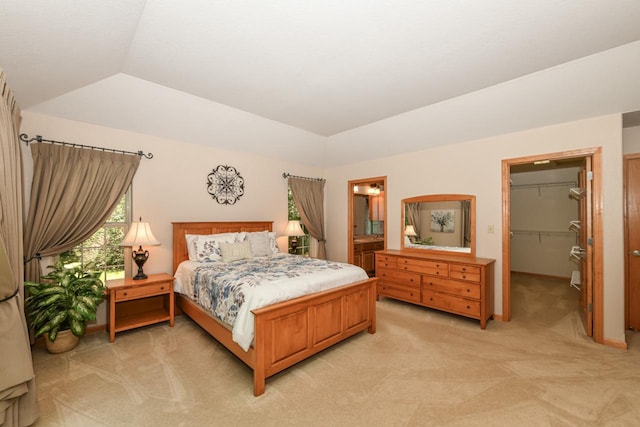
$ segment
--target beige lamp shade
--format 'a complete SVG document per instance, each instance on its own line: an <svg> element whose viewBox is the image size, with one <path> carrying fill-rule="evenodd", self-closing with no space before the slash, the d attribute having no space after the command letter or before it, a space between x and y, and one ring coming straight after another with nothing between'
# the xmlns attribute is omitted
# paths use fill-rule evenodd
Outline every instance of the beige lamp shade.
<svg viewBox="0 0 640 427"><path fill-rule="evenodd" d="M124 239L121 243L122 246L128 246L133 247L138 246L138 249L132 251L132 257L138 267L138 273L132 278L135 280L140 280L145 279L148 277L143 270L143 266L149 256L149 251L143 250L142 246L156 245L160 245L160 243L152 234L149 224L145 222L142 222L140 217L140 222L132 223L130 228Z"/></svg>
<svg viewBox="0 0 640 427"><path fill-rule="evenodd" d="M407 225L405 228L404 235L407 236L413 236L413 237L417 236L417 234L413 225Z"/></svg>
<svg viewBox="0 0 640 427"><path fill-rule="evenodd" d="M289 236L301 236L305 234L302 228L299 220L289 220L289 221L285 230L284 235Z"/></svg>
<svg viewBox="0 0 640 427"><path fill-rule="evenodd" d="M126 246L130 247L141 246L160 245L160 243L154 236L150 228L149 223L145 222L133 222L131 225L125 237L121 243L121 246Z"/></svg>

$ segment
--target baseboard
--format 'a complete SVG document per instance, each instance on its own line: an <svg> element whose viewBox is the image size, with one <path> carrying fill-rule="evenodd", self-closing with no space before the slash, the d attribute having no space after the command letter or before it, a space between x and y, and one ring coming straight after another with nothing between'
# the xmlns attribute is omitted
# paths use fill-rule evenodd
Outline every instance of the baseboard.
<svg viewBox="0 0 640 427"><path fill-rule="evenodd" d="M571 277L556 276L534 273L527 272L511 271L511 274L515 274L531 276L535 277L544 278L555 279L564 280L568 282L571 280Z"/></svg>
<svg viewBox="0 0 640 427"><path fill-rule="evenodd" d="M604 338L603 340L603 344L607 346L619 349L627 350L628 349L627 344L625 341L620 341Z"/></svg>

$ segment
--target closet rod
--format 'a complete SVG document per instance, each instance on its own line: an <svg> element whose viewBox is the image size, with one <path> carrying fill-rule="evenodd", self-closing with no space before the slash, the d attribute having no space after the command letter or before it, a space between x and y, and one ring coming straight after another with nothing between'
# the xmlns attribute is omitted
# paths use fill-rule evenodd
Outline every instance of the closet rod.
<svg viewBox="0 0 640 427"><path fill-rule="evenodd" d="M301 179L305 180L318 181L326 182L326 179L322 178L315 178L307 177L292 175L288 173L284 172L282 175L282 176L284 179L293 178Z"/></svg>
<svg viewBox="0 0 640 427"><path fill-rule="evenodd" d="M39 143L46 142L53 144L57 144L70 146L74 147L85 148L95 150L100 150L104 152L110 152L126 154L137 155L149 159L153 158L153 154L151 153L146 154L142 151L133 152L102 147L93 146L75 143L71 143L67 142L44 139L39 135L29 139L29 135L22 133L19 137L21 141L25 142L28 146L30 142L35 141Z"/></svg>
<svg viewBox="0 0 640 427"><path fill-rule="evenodd" d="M511 189L528 188L552 187L561 186L566 186L573 187L577 186L577 182L573 181L566 181L568 182L547 183L527 184L523 184L511 185Z"/></svg>
<svg viewBox="0 0 640 427"><path fill-rule="evenodd" d="M512 230L511 233L516 234L526 235L549 236L569 236L574 237L576 236L575 232L560 231L546 230Z"/></svg>

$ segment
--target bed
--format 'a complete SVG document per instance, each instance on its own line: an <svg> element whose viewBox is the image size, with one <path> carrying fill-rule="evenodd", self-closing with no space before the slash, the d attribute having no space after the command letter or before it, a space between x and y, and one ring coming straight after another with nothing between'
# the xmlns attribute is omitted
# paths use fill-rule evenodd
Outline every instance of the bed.
<svg viewBox="0 0 640 427"><path fill-rule="evenodd" d="M251 310L253 321L253 336L252 343L246 352L235 340L230 327L220 321L187 295L177 293L175 299L177 307L253 370L253 393L257 396L264 394L267 378L319 352L364 330L372 334L376 332L376 278L368 278L334 288L275 303ZM189 259L186 235L206 235L226 233L272 231L272 222L264 221L243 222L173 222L173 271L175 275L179 265Z"/></svg>

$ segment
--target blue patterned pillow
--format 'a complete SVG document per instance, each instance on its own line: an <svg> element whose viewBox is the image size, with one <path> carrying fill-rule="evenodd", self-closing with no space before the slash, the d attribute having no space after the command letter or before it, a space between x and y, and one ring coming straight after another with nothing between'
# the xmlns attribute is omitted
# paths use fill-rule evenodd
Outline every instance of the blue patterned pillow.
<svg viewBox="0 0 640 427"><path fill-rule="evenodd" d="M220 242L231 243L236 241L238 233L222 233L224 234L204 235L198 236L195 242L196 254L196 260L199 262L207 262L218 261L222 259L220 247Z"/></svg>

